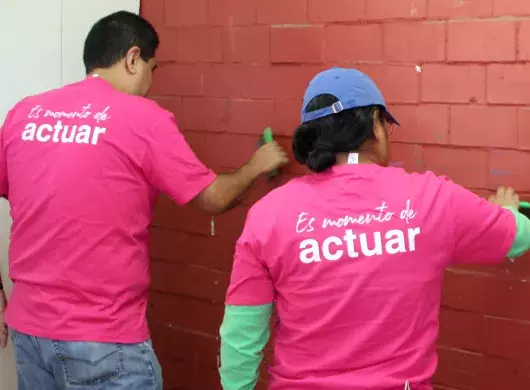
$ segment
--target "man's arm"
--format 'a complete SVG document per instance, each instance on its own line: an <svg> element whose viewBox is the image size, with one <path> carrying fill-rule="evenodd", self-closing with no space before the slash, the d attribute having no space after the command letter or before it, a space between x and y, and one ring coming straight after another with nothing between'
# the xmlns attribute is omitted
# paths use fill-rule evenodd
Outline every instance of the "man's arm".
<svg viewBox="0 0 530 390"><path fill-rule="evenodd" d="M158 124L154 124L152 129L144 136L147 144L147 150L144 163L144 169L146 175L154 187L168 195L180 205L190 203L207 212L215 214L225 211L242 195L259 176L274 170L288 162L287 153L275 142L269 143L258 149L248 163L234 173L217 175L203 165L194 153L178 129L174 118L168 114Z"/></svg>
<svg viewBox="0 0 530 390"><path fill-rule="evenodd" d="M287 155L277 143L274 142L263 146L257 151L249 162L237 171L235 173L218 175L213 183L192 200L192 204L202 210L213 214L217 214L227 210L252 184L259 176L272 171L288 162Z"/></svg>

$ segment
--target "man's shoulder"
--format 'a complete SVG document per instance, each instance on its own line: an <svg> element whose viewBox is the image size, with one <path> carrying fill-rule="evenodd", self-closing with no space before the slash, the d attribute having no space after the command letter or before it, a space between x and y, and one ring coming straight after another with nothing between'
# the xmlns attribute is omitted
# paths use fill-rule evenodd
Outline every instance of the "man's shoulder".
<svg viewBox="0 0 530 390"><path fill-rule="evenodd" d="M153 99L138 96L130 95L117 91L111 91L98 97L90 95L90 90L85 94L80 89L81 83L75 83L26 97L16 103L10 111L6 120L24 117L29 118L38 113L45 115L46 110L53 106L52 111L56 111L64 106L64 111L71 112L74 107L77 111L90 112L97 110L104 110L107 106L109 110L114 112L114 117L118 117L122 120L126 119L132 123L143 127L155 125L172 119L175 115L161 106ZM117 111L120 115L115 115Z"/></svg>
<svg viewBox="0 0 530 390"><path fill-rule="evenodd" d="M69 101L68 94L71 94L72 87L80 83L80 82L71 84L47 90L42 92L27 96L18 101L11 109L8 114L8 120L10 117L15 118L20 114L26 117L36 113L40 109L42 112L43 107L47 106L48 102L63 98L67 101Z"/></svg>
<svg viewBox="0 0 530 390"><path fill-rule="evenodd" d="M138 116L142 116L152 121L156 122L157 119L167 119L175 116L174 114L164 108L155 100L149 98L138 96L127 95L128 100L129 99L131 106L135 108L134 115Z"/></svg>

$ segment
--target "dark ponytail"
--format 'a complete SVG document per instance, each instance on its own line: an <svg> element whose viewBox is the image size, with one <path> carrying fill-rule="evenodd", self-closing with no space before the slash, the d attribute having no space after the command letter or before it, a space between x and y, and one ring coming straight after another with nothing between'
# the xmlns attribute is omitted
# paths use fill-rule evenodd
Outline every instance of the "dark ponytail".
<svg viewBox="0 0 530 390"><path fill-rule="evenodd" d="M368 139L374 139L374 133L373 129L375 112L379 111L381 121L385 119L386 110L381 106L372 105L344 111L339 113L304 123L296 130L293 137L292 146L295 158L300 163L307 166L312 172L323 172L336 164L336 153L348 153L359 149ZM333 95L326 94L315 97L308 105L307 112L315 111L330 106L339 100Z"/></svg>

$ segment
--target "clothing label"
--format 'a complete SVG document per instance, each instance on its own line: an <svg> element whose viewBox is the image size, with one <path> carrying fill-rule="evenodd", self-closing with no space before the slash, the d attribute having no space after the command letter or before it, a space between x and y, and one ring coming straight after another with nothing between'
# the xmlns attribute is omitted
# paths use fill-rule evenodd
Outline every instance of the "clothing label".
<svg viewBox="0 0 530 390"><path fill-rule="evenodd" d="M359 160L359 154L357 153L350 153L348 156L348 164L358 164Z"/></svg>

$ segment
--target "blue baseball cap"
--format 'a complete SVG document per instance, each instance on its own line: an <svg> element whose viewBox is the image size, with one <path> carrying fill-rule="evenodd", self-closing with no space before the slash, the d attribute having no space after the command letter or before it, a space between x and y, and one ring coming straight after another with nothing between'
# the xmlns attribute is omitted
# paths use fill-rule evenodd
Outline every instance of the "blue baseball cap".
<svg viewBox="0 0 530 390"><path fill-rule="evenodd" d="M382 94L372 79L365 74L355 69L350 69L334 67L334 68L319 73L310 83L305 93L301 115L302 123L338 113L345 110L373 105L379 105L388 108ZM334 96L339 100L331 106L311 112L306 112L308 104L316 97L325 94L329 94ZM388 113L391 119L395 124L399 124L392 115Z"/></svg>

